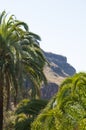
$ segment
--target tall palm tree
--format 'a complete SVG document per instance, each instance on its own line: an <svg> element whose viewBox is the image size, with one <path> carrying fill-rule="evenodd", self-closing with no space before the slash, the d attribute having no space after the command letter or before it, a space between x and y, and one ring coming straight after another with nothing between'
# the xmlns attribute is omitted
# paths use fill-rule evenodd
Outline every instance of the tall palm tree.
<svg viewBox="0 0 86 130"><path fill-rule="evenodd" d="M29 31L27 24L23 22L16 20L15 16L13 15L11 15L8 19L5 11L3 11L0 15L0 130L2 130L3 118L3 89L5 86L7 93L7 99L8 103L7 108L8 110L9 105L10 95L10 91L13 86L15 98L15 102L18 92L18 88L22 86L21 82L24 80L25 76L28 76L35 85L33 86L37 85L35 89L37 94L37 88L44 79L46 82L46 79L43 73L43 66L44 66L46 61L40 48L38 42L39 44L40 37L37 35Z"/></svg>

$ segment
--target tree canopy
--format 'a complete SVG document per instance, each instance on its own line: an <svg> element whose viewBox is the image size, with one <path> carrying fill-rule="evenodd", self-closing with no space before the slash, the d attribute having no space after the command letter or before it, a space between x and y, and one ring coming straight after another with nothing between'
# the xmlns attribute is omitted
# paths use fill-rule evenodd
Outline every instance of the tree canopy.
<svg viewBox="0 0 86 130"><path fill-rule="evenodd" d="M4 94L3 93L3 89L5 88L7 92L7 109L8 109L10 101L10 93L13 88L14 93L11 93L14 95L15 99L15 102L18 95L19 91L24 92L20 90L26 86L24 86L24 82L27 77L31 81L32 85L30 89L33 90L29 93L31 93L31 98L36 98L36 96L40 96L39 92L39 88L42 82L46 82L46 78L43 72L43 68L46 62L46 60L41 49L39 45L39 42L41 39L38 35L33 33L29 31L29 29L28 25L24 22L17 20L15 16L14 15L8 16L6 12L4 10L0 15L0 130L2 130L1 125L3 121L3 98Z"/></svg>
<svg viewBox="0 0 86 130"><path fill-rule="evenodd" d="M72 77L67 78L61 85L58 93L51 100L47 106L37 118L33 123L32 125L32 129L30 130L42 130L40 129L49 130L86 130L86 73L80 73L76 74Z"/></svg>

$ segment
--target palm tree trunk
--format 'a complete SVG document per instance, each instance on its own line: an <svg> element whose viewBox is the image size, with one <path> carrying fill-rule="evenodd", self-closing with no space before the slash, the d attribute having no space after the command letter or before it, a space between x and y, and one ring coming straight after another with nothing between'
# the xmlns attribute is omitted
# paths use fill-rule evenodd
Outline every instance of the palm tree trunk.
<svg viewBox="0 0 86 130"><path fill-rule="evenodd" d="M14 98L14 106L15 108L17 104L18 92L18 88L16 87Z"/></svg>
<svg viewBox="0 0 86 130"><path fill-rule="evenodd" d="M14 107L16 107L17 103L17 98L18 97L14 96Z"/></svg>
<svg viewBox="0 0 86 130"><path fill-rule="evenodd" d="M2 72L0 72L0 130L3 130L3 81Z"/></svg>
<svg viewBox="0 0 86 130"><path fill-rule="evenodd" d="M10 108L11 110L10 101L10 83L8 73L6 75L6 84L7 96L7 103L6 110L7 112Z"/></svg>
<svg viewBox="0 0 86 130"><path fill-rule="evenodd" d="M7 99L6 110L7 112L10 108L11 110L10 101L10 89L11 88L7 87Z"/></svg>

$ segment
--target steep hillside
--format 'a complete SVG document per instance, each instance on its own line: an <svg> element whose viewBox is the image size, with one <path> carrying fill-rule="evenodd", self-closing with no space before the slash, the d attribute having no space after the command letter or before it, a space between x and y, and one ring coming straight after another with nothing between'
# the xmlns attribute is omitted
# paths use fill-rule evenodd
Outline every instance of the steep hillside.
<svg viewBox="0 0 86 130"><path fill-rule="evenodd" d="M46 57L50 64L50 68L53 69L51 70L60 76L64 77L67 76L71 76L76 73L76 71L74 67L73 67L68 63L67 62L67 58L64 56L51 53L45 52L44 53L45 57Z"/></svg>
<svg viewBox="0 0 86 130"><path fill-rule="evenodd" d="M75 68L68 63L67 62L67 58L64 56L51 53L45 52L44 53L44 54L48 61L50 65L51 66L45 66L44 71L45 74L48 81L48 84L46 86L42 86L41 92L42 98L45 98L50 99L58 90L58 88L59 86L66 77L74 75L76 72Z"/></svg>

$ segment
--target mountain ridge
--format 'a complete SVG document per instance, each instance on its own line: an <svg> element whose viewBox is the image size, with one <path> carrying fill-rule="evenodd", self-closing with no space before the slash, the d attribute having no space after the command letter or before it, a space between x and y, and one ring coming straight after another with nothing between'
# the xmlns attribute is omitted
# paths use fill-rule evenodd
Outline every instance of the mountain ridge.
<svg viewBox="0 0 86 130"><path fill-rule="evenodd" d="M41 97L44 99L49 99L57 92L59 87L63 80L67 77L72 76L76 73L76 69L69 63L67 62L67 58L68 57L57 54L55 54L51 52L47 52L43 51L45 57L49 63L49 67L47 64L44 68L44 73L47 79L48 83L47 85L42 85L41 92Z"/></svg>

